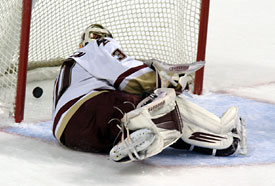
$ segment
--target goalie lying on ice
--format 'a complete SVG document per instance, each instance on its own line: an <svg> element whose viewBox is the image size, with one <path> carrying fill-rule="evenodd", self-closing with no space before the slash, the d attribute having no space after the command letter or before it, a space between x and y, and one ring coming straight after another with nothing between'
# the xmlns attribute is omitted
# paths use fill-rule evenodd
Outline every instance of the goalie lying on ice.
<svg viewBox="0 0 275 186"><path fill-rule="evenodd" d="M204 65L204 61L184 65L170 65L156 60L138 61L124 53L109 31L101 25L93 24L86 29L81 38L80 49L67 59L63 63L58 77L55 82L53 108L53 134L60 144L72 149L89 152L109 153L111 158L115 161L126 161L141 160L156 155L169 146L177 148L192 150L202 153L223 156L241 152L245 153L245 129L244 122L239 119L237 108L232 107L220 118L196 105L183 97L176 96L175 89L180 91L189 86L187 74L195 71Z"/></svg>

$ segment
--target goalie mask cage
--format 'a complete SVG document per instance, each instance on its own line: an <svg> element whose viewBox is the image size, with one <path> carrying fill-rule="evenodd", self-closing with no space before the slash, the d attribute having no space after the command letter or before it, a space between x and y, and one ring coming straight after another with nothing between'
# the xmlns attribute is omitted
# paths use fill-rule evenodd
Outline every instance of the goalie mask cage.
<svg viewBox="0 0 275 186"><path fill-rule="evenodd" d="M86 27L93 23L98 23L103 25L109 30L125 52L137 59L157 59L169 63L189 63L197 61L205 60L206 41L208 16L209 12L209 0L57 0L53 1L49 0L9 0L0 2L0 48L0 107L5 108L14 117L16 122L22 122L24 114L24 108L25 92L27 71L36 68L51 66L57 66L61 64L62 59L66 58L79 48L80 36ZM203 68L195 73L194 94L202 94L203 74Z"/></svg>

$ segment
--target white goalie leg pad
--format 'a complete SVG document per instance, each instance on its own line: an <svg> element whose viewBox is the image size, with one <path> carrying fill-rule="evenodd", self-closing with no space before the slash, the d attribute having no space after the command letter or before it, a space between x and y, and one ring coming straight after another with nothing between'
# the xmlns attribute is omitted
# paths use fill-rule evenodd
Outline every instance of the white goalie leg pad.
<svg viewBox="0 0 275 186"><path fill-rule="evenodd" d="M214 114L199 106L185 98L181 97L177 97L176 101L177 101L181 115L182 119L183 119L184 123L189 123L190 125L194 125L211 132L213 133L220 134L225 134L231 131L234 126L236 125L236 121L238 117L238 111L237 107L231 106L220 118Z"/></svg>
<svg viewBox="0 0 275 186"><path fill-rule="evenodd" d="M214 149L224 149L230 146L233 142L233 136L232 132L229 132L225 134L217 134L204 129L192 124L188 123L184 123L184 126L182 140L187 143L194 146L207 148Z"/></svg>
<svg viewBox="0 0 275 186"><path fill-rule="evenodd" d="M185 142L194 146L207 148L216 150L225 149L229 148L232 144L238 142L238 149L235 151L244 154L246 153L246 141L245 122L239 118L238 113L238 109L235 107L231 107L220 117L219 117L199 106L184 98L180 97L176 99L178 104L182 119L184 124L182 140Z"/></svg>
<svg viewBox="0 0 275 186"><path fill-rule="evenodd" d="M123 126L128 131L134 131L131 135L127 135L128 137L119 144L114 147L110 152L110 156L112 160L117 161L124 161L123 158L127 161L141 160L155 155L161 152L161 151L175 142L182 136L182 124L178 110L175 100L176 97L174 89L164 88L161 89L157 89L151 97L145 99L138 105L137 109L134 110L125 114L121 121ZM145 133L140 135L136 135L137 131L143 130L146 129ZM167 119L168 115L171 120ZM148 139L151 143L147 143ZM122 143L127 143L126 145Z"/></svg>

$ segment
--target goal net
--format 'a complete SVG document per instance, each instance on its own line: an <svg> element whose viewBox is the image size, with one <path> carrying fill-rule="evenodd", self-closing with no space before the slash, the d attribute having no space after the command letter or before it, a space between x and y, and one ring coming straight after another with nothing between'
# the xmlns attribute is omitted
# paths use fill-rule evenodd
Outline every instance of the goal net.
<svg viewBox="0 0 275 186"><path fill-rule="evenodd" d="M204 59L205 46L209 0L54 0L10 0L0 2L0 100L0 107L14 115L14 108L17 106L15 100L18 95L17 89L22 77L18 78L20 55L27 53L20 51L20 45L26 45L28 49L28 60L27 65L29 70L60 65L63 59L68 57L79 48L80 35L88 25L95 23L101 24L109 30L127 54L138 59L157 59L169 63L189 63ZM23 8L28 13L31 9L30 39L23 43L21 33L25 27ZM29 10L26 8L27 4L32 2L32 8ZM198 80L201 90L202 77ZM28 81L39 77L32 78L28 77ZM205 23L204 30L201 26ZM199 57L200 50L203 54ZM205 18L202 21L203 13Z"/></svg>

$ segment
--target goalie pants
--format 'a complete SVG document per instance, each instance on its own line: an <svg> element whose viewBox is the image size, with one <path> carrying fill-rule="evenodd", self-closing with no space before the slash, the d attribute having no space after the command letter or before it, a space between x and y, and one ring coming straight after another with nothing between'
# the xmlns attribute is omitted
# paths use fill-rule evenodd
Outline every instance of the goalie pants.
<svg viewBox="0 0 275 186"><path fill-rule="evenodd" d="M140 96L125 93L120 91L108 91L93 97L85 102L74 114L68 122L64 131L59 141L64 145L75 150L78 150L88 152L95 152L104 153L109 152L114 145L116 140L120 140L120 131L117 125L120 125L119 120L123 117L123 113L128 112L134 109L133 103L136 106L141 100Z"/></svg>

